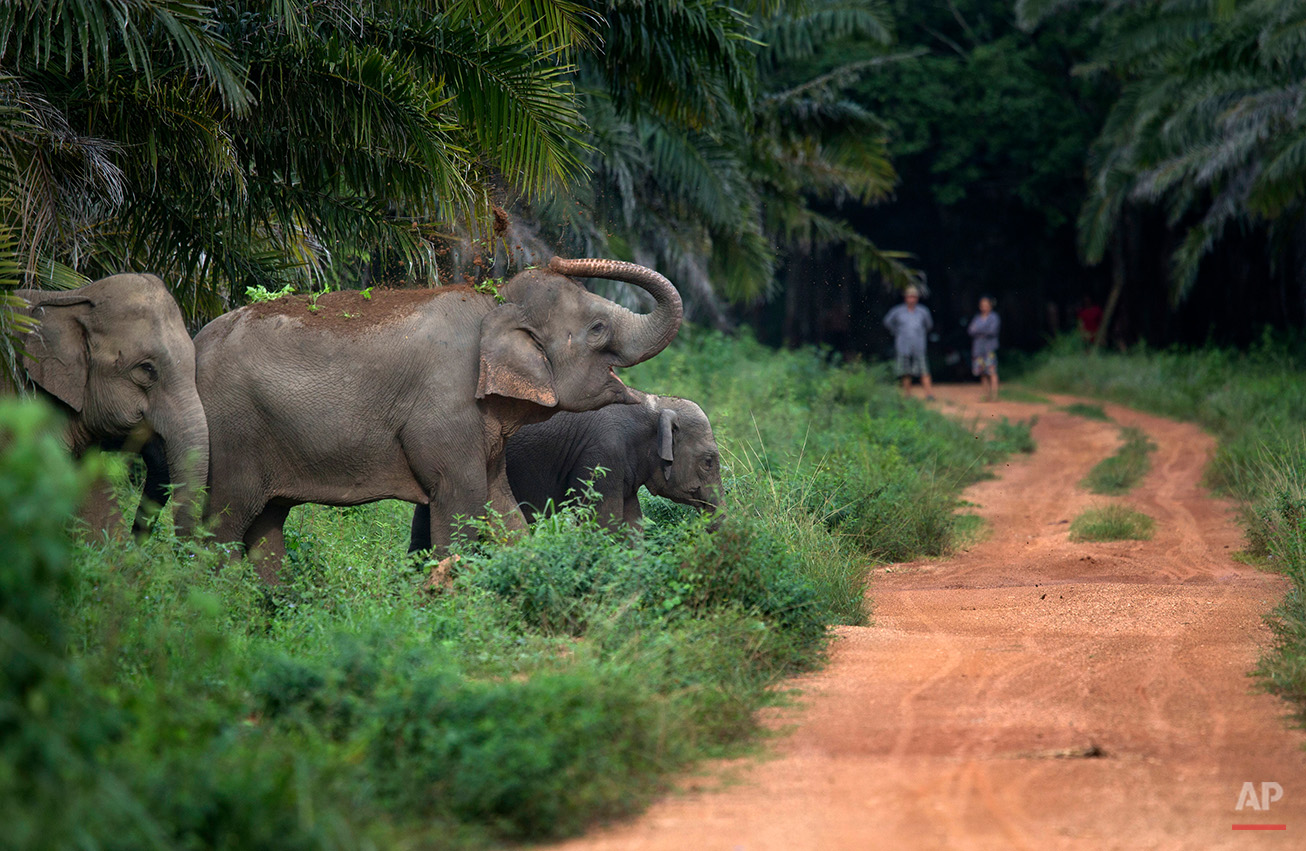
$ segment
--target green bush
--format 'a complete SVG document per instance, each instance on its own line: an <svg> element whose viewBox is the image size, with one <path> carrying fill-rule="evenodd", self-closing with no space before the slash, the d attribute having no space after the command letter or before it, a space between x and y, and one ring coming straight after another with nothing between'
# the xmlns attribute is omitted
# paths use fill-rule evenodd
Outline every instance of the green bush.
<svg viewBox="0 0 1306 851"><path fill-rule="evenodd" d="M1152 538L1155 523L1152 518L1127 506L1115 503L1088 509L1075 518L1069 526L1069 539L1074 542L1095 541L1143 540Z"/></svg>

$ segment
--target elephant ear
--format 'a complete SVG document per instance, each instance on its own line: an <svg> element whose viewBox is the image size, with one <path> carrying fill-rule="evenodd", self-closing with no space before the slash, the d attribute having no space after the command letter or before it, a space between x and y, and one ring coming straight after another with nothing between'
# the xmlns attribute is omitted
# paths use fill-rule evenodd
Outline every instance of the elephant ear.
<svg viewBox="0 0 1306 851"><path fill-rule="evenodd" d="M678 417L677 411L667 408L661 411L658 424L659 454L662 460L669 463L674 460L673 443L674 431Z"/></svg>
<svg viewBox="0 0 1306 851"><path fill-rule="evenodd" d="M482 321L480 343L480 365L477 398L496 395L525 400L547 407L555 407L558 402L554 385L552 368L518 304L507 303L497 306Z"/></svg>
<svg viewBox="0 0 1306 851"><path fill-rule="evenodd" d="M89 356L86 320L94 304L84 295L56 294L34 306L32 314L41 324L23 340L23 366L34 382L76 411L81 411L84 405L89 368Z"/></svg>

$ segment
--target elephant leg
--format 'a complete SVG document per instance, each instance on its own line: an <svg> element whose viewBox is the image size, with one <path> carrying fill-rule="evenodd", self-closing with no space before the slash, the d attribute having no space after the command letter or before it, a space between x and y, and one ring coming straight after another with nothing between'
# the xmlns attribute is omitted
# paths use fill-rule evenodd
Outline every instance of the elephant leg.
<svg viewBox="0 0 1306 851"><path fill-rule="evenodd" d="M482 475L462 476L444 475L430 493L431 499L428 511L430 541L434 555L442 557L448 554L453 541L458 538L473 539L477 536L475 528L471 521L484 516L486 506L489 501L488 486Z"/></svg>
<svg viewBox="0 0 1306 851"><path fill-rule="evenodd" d="M506 453L500 453L496 459L492 459L487 466L487 476L489 484L489 500L491 509L498 515L507 530L517 532L525 530L527 525L525 518L511 489L506 470Z"/></svg>
<svg viewBox="0 0 1306 851"><path fill-rule="evenodd" d="M285 547L283 527L292 505L271 501L255 518L243 536L249 558L254 563L261 578L268 584L280 584L281 580L280 572L285 560Z"/></svg>
<svg viewBox="0 0 1306 851"><path fill-rule="evenodd" d="M420 504L415 506L410 527L410 543L408 552L411 554L417 552L430 550L432 546L431 535L431 518L429 506Z"/></svg>
<svg viewBox="0 0 1306 851"><path fill-rule="evenodd" d="M86 524L91 535L97 536L102 532L113 540L122 540L125 536L126 522L116 497L112 483L106 478L100 475L91 485L83 502L79 515Z"/></svg>
<svg viewBox="0 0 1306 851"><path fill-rule="evenodd" d="M632 532L637 532L642 531L642 524L643 516L638 494L637 492L633 497L625 501L624 512L624 522L629 527Z"/></svg>
<svg viewBox="0 0 1306 851"><path fill-rule="evenodd" d="M208 505L204 517L205 522L211 525L215 541L220 544L244 541L247 532L255 520L265 509L269 501L269 496L255 473L248 472L234 459L215 457L212 467L214 473L211 477Z"/></svg>

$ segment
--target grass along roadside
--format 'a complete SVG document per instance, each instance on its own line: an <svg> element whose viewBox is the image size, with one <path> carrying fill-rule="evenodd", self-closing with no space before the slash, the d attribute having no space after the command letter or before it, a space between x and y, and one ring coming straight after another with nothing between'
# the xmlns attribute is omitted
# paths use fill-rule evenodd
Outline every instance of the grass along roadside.
<svg viewBox="0 0 1306 851"><path fill-rule="evenodd" d="M1116 502L1087 509L1072 521L1069 530L1069 539L1073 542L1094 542L1128 540L1146 540L1152 537L1155 524L1151 517L1128 506Z"/></svg>
<svg viewBox="0 0 1306 851"><path fill-rule="evenodd" d="M623 376L635 387L693 398L707 410L722 449L728 518L716 534L682 506L646 497L646 534L636 542L604 532L583 503L559 513L510 546L491 523L477 542L460 545L461 564L451 594L429 595L405 556L410 506L394 501L347 508L302 506L287 523L288 582L268 589L246 562L230 564L206 541L181 541L161 531L142 541L69 543L51 506L73 502L80 487L75 466L25 423L35 405L0 406L0 495L6 504L0 559L0 647L0 737L0 817L9 847L485 848L572 835L595 820L632 813L665 787L665 777L705 757L738 752L753 742L758 709L781 699L783 678L821 664L832 624L866 622L869 563L944 552L965 532L953 515L961 488L1029 439L1028 425L1007 423L980 435L900 395L880 367L832 365L817 351L773 352L751 340L685 331L674 347Z"/></svg>
<svg viewBox="0 0 1306 851"><path fill-rule="evenodd" d="M1075 340L1064 339L1039 358L1023 380L1038 390L1094 396L1166 416L1198 422L1217 436L1220 445L1205 475L1210 486L1240 501L1251 554L1288 577L1295 587L1268 618L1276 640L1255 671L1264 687L1292 702L1298 722L1306 725L1306 429L1306 337L1275 337L1267 332L1261 342L1247 351L1212 349L1158 351L1140 347L1126 354L1110 353L1086 354Z"/></svg>

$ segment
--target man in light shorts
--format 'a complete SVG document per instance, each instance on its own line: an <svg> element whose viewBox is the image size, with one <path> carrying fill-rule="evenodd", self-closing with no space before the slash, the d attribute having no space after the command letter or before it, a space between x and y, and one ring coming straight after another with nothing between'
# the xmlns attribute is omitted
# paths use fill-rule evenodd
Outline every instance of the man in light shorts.
<svg viewBox="0 0 1306 851"><path fill-rule="evenodd" d="M918 377L928 400L932 400L932 383L926 355L927 334L933 329L933 321L929 309L919 303L920 293L916 287L910 285L903 293L904 302L890 310L884 318L884 326L894 336L896 357L896 372L900 380L903 393L909 395L913 377Z"/></svg>

